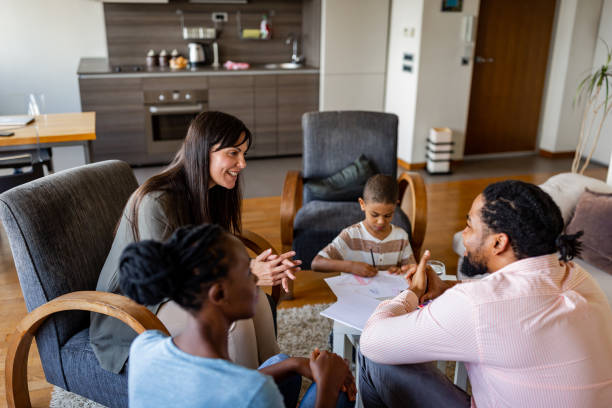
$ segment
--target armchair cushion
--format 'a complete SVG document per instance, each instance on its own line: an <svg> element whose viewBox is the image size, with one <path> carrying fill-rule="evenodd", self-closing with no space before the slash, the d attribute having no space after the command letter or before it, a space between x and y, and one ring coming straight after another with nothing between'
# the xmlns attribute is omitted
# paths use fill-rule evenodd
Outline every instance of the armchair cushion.
<svg viewBox="0 0 612 408"><path fill-rule="evenodd" d="M294 232L293 249L300 254L303 269L310 269L312 260L320 250L333 240L343 229L360 221L364 218L358 202L332 202L315 200L307 203L297 212L294 222ZM411 226L410 221L404 212L397 207L392 220L393 224L404 229L411 236Z"/></svg>
<svg viewBox="0 0 612 408"><path fill-rule="evenodd" d="M89 332L87 328L80 331L70 338L66 344L61 347L62 364L66 375L66 382L70 391L98 402L109 407L123 407L127 406L128 397L127 392L127 363L120 376L101 368L91 346L89 338Z"/></svg>
<svg viewBox="0 0 612 408"><path fill-rule="evenodd" d="M582 251L580 258L609 273L612 274L612 216L612 194L599 193L595 193L587 189L580 197L573 216L566 229L567 233L572 234L582 230L585 234L581 237L582 247Z"/></svg>
<svg viewBox="0 0 612 408"><path fill-rule="evenodd" d="M602 181L586 176L574 173L562 173L551 177L538 187L548 193L559 207L565 224L569 222L582 193L588 188L592 191L604 193L612 193L612 186Z"/></svg>
<svg viewBox="0 0 612 408"><path fill-rule="evenodd" d="M360 196L369 177L377 173L370 162L363 154L353 162L344 168L330 176L322 179L315 179L307 181L304 186L308 197L308 201L312 200L335 201L354 201Z"/></svg>

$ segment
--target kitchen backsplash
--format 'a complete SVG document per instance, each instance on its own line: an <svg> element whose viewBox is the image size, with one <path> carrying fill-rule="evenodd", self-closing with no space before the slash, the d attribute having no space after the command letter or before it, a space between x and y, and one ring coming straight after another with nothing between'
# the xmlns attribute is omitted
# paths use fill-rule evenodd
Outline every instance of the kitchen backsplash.
<svg viewBox="0 0 612 408"><path fill-rule="evenodd" d="M250 0L248 4L197 4L175 1L165 4L126 4L104 3L104 11L109 59L110 65L144 65L147 52L150 48L158 52L165 48L169 54L175 48L184 56L188 55L187 43L192 41L183 39L179 16L175 10L182 9L185 20L185 26L216 27L221 29L217 39L221 64L227 60L247 62L253 64L289 61L292 53L291 44L287 45L285 41L289 34L302 35L303 0ZM241 39L238 32L237 10L239 11L242 29L259 29L262 16L266 14L271 27L272 35L271 40ZM228 21L223 23L212 23L212 12L228 12ZM192 40L199 43L205 40Z"/></svg>

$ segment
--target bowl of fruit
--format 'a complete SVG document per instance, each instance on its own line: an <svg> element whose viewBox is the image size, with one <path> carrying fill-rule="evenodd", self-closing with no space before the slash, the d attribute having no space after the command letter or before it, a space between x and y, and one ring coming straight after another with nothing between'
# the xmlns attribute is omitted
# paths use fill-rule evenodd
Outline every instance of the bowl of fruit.
<svg viewBox="0 0 612 408"><path fill-rule="evenodd" d="M177 70L184 69L187 67L188 61L187 59L181 56L176 56L178 57L173 57L169 62L170 68L173 69Z"/></svg>

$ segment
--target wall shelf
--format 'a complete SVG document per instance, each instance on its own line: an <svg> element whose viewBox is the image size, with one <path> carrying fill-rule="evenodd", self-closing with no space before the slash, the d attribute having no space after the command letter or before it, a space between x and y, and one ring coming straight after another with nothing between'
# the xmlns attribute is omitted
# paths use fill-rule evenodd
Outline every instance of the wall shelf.
<svg viewBox="0 0 612 408"><path fill-rule="evenodd" d="M238 37L242 40L265 41L272 39L272 30L273 32L272 18L275 14L275 10L269 10L253 11L249 10L248 12L242 11L236 11L236 17L237 31ZM264 15L267 15L268 24L271 26L270 34L267 38L255 37L248 34L251 33L260 32L260 25Z"/></svg>

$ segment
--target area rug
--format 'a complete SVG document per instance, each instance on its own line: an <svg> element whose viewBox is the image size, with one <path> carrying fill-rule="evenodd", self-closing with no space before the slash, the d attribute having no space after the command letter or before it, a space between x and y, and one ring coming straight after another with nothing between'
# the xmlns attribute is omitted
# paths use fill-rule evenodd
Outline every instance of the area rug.
<svg viewBox="0 0 612 408"><path fill-rule="evenodd" d="M328 304L319 304L317 305L309 305L297 308L278 309L277 317L278 333L278 342L282 352L291 356L309 357L311 351L316 347L322 350L330 350L329 339L332 328L332 322L318 313L328 307ZM50 404L50 408L104 408L104 406L64 390L58 387L54 387ZM310 385L310 381L304 380L302 388L302 393Z"/></svg>

